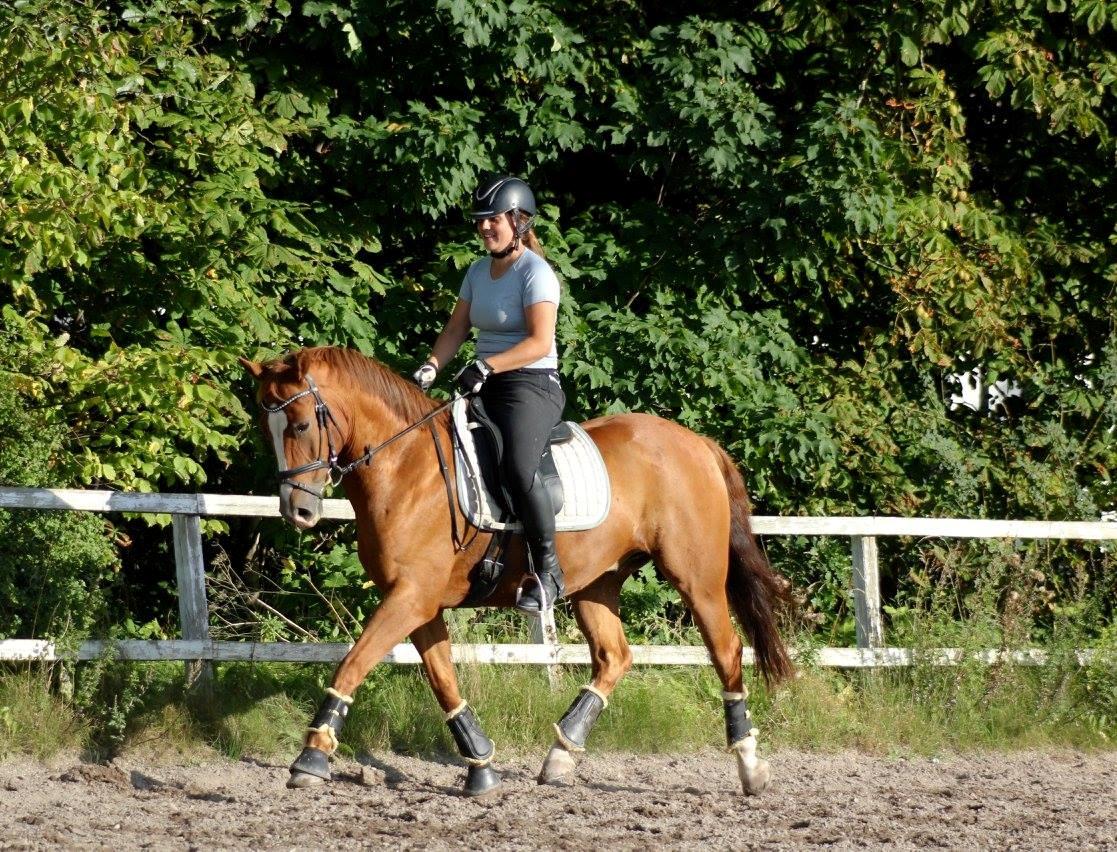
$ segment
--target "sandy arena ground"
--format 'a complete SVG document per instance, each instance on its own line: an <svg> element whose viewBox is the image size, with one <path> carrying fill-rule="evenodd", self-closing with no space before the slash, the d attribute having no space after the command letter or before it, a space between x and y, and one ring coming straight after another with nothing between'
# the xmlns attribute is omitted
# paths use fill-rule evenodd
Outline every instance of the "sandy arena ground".
<svg viewBox="0 0 1117 852"><path fill-rule="evenodd" d="M508 758L498 763L505 780L501 793L476 801L458 795L465 770L455 763L385 754L363 763L344 761L335 764L333 784L302 792L285 790L286 767L245 761L186 766L130 763L85 764L74 758L49 767L31 762L0 763L0 849L350 849L625 849L713 847L719 849L891 848L1012 849L1117 849L1117 752L1084 754L1074 752L993 754L909 759L846 753L834 755L782 752L772 756L774 783L760 798L743 798L730 756L710 750L701 754L668 756L588 755L580 765L577 782L567 787L538 787L534 779L540 761Z"/></svg>

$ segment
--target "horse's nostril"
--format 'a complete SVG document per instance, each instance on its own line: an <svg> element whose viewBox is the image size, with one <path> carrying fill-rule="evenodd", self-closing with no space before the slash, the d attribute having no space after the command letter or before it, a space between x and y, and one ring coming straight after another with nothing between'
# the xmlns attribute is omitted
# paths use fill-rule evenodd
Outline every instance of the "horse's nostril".
<svg viewBox="0 0 1117 852"><path fill-rule="evenodd" d="M296 514L300 519L305 520L312 520L314 517L314 513L308 509L302 507L296 508Z"/></svg>

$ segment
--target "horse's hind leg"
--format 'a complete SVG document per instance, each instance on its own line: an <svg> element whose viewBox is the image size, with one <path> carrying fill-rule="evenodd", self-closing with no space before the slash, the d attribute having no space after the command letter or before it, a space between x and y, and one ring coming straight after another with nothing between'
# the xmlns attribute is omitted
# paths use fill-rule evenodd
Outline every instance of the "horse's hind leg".
<svg viewBox="0 0 1117 852"><path fill-rule="evenodd" d="M539 783L558 783L570 777L576 768L574 755L585 751L586 739L619 680L631 667L632 657L618 612L619 595L624 576L623 572L605 576L575 596L573 602L576 617L589 645L592 661L592 682L584 687L555 727L556 739L544 763L538 778Z"/></svg>
<svg viewBox="0 0 1117 852"><path fill-rule="evenodd" d="M466 795L477 796L493 792L499 788L501 780L491 766L495 750L493 742L486 736L472 709L460 694L450 652L450 641L442 613L412 633L411 637L420 654L430 686L441 708L462 757L469 765L464 791Z"/></svg>
<svg viewBox="0 0 1117 852"><path fill-rule="evenodd" d="M760 794L770 782L770 768L768 762L756 757L757 735L747 704L748 693L743 683L741 658L742 644L731 620L726 585L728 553L690 552L678 544L658 554L655 561L660 570L676 587L691 611L723 687L723 707L725 715L728 750L735 755L743 791L748 795ZM688 566L693 570L683 573L680 566Z"/></svg>

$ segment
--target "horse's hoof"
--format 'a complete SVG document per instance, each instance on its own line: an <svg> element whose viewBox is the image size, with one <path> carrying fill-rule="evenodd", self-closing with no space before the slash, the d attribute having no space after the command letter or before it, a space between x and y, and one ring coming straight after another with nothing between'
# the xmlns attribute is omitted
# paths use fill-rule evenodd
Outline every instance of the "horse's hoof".
<svg viewBox="0 0 1117 852"><path fill-rule="evenodd" d="M573 780L576 767L575 759L569 751L557 742L552 747L545 760L537 780L538 784L563 785L570 784Z"/></svg>
<svg viewBox="0 0 1117 852"><path fill-rule="evenodd" d="M331 775L328 756L322 750L307 746L289 768L291 774L286 786L291 789L299 789L319 785L331 780Z"/></svg>
<svg viewBox="0 0 1117 852"><path fill-rule="evenodd" d="M767 760L758 759L754 767L748 768L739 765L739 776L742 784L742 788L745 795L760 795L769 785L771 778L770 766Z"/></svg>
<svg viewBox="0 0 1117 852"><path fill-rule="evenodd" d="M484 796L496 792L501 786L501 777L488 765L483 766L469 766L465 786L463 791L465 796L474 797Z"/></svg>
<svg viewBox="0 0 1117 852"><path fill-rule="evenodd" d="M318 776L303 772L293 770L285 786L290 789L301 789L326 784L328 780Z"/></svg>

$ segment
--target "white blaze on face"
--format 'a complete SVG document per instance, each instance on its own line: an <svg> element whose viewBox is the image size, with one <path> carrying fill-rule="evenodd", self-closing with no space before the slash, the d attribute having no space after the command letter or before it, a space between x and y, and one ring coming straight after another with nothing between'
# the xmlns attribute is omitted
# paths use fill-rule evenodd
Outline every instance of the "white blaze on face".
<svg viewBox="0 0 1117 852"><path fill-rule="evenodd" d="M283 440L283 436L287 423L287 416L283 411L268 413L268 425L272 438L278 466L277 471L287 470L288 466L285 456ZM291 484L283 483L280 488L281 512L287 506L292 489Z"/></svg>

